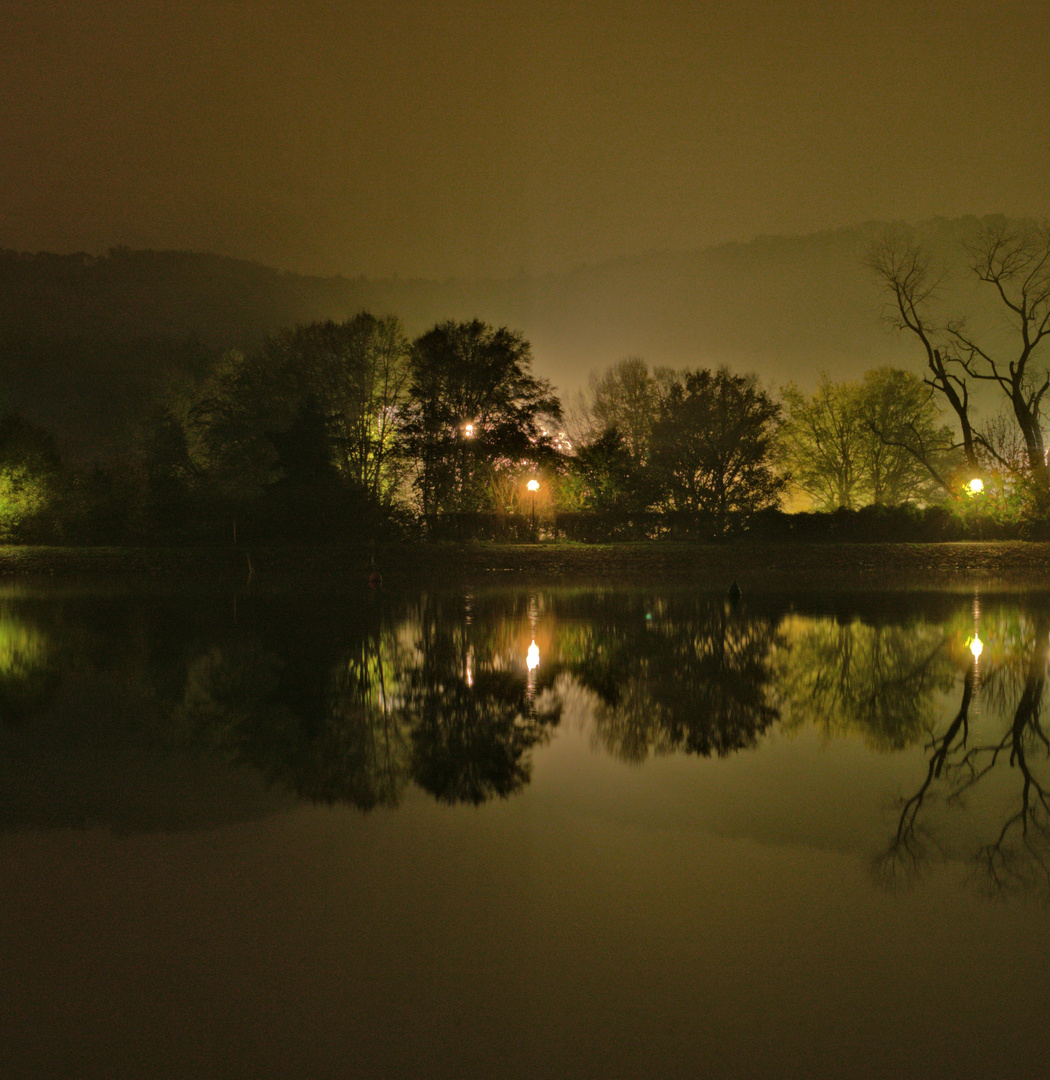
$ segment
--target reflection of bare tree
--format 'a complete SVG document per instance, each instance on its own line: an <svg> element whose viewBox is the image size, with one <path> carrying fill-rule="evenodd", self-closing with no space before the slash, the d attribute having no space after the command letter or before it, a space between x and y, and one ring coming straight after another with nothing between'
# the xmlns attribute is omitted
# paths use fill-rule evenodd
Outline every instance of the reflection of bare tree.
<svg viewBox="0 0 1050 1080"><path fill-rule="evenodd" d="M999 736L971 738L969 715L976 687L976 661L964 677L959 709L943 733L929 738L927 773L917 792L903 801L895 835L879 864L880 871L889 879L916 874L930 859L931 838L922 821L924 808L939 797L947 804L958 804L988 784L993 773L1002 775L1002 766L1015 770L1020 780L1019 804L1000 823L992 839L978 848L975 862L994 893L1037 888L1050 889L1050 787L1041 774L1050 760L1050 739L1040 716L1046 681L1047 643L1050 617L1042 613L1020 635L1004 626L999 640L1023 639L1023 651L1002 655L999 666L981 672L981 696L986 708L1008 721Z"/></svg>
<svg viewBox="0 0 1050 1080"><path fill-rule="evenodd" d="M877 862L876 869L886 884L892 884L898 879L909 880L918 876L928 859L928 846L936 841L922 830L919 814L934 781L942 777L946 765L959 748L965 748L969 724L969 712L974 694L975 668L971 667L966 671L959 710L942 736L931 736L929 747L929 763L926 777L917 792L904 801L895 836L888 849Z"/></svg>
<svg viewBox="0 0 1050 1080"><path fill-rule="evenodd" d="M818 620L787 620L784 631L788 646L778 656L778 688L788 715L784 725L788 730L811 721L827 733L857 731L878 750L899 749L915 741L933 724L937 693L950 689L955 671L945 648L942 628L919 622L906 625L869 625L857 620L847 623L824 619Z"/></svg>
<svg viewBox="0 0 1050 1080"><path fill-rule="evenodd" d="M1004 891L1013 887L1050 886L1050 792L1037 776L1030 755L1050 755L1050 740L1041 722L1040 710L1046 679L1046 643L1050 619L1043 614L1037 622L1027 670L1010 727L998 743L972 748L962 761L969 773L965 787L977 784L1004 756L1022 777L1020 808L1005 821L996 839L979 850L978 859L995 891Z"/></svg>

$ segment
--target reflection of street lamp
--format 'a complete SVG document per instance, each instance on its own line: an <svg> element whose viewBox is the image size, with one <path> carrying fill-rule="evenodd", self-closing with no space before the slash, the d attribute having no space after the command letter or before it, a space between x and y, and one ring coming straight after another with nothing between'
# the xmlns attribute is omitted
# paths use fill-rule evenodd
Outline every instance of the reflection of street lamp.
<svg viewBox="0 0 1050 1080"><path fill-rule="evenodd" d="M526 662L528 671L531 673L539 665L539 650L535 640L533 639L527 651Z"/></svg>
<svg viewBox="0 0 1050 1080"><path fill-rule="evenodd" d="M535 533L536 527L536 500L539 487L539 481L535 479L530 479L527 483L527 489L532 495L531 506L532 532Z"/></svg>

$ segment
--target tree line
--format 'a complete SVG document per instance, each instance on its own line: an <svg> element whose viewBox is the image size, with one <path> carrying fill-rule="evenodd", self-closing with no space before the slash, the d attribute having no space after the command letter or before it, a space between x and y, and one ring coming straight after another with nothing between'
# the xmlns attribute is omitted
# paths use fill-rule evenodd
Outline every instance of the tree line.
<svg viewBox="0 0 1050 1080"><path fill-rule="evenodd" d="M1043 227L1014 232L994 223L964 248L964 270L998 296L1016 339L1013 354L996 354L957 315L941 316L933 258L903 233L888 236L871 252L870 265L890 301L890 315L901 331L916 338L924 373L879 367L857 382L836 382L826 373L811 393L789 383L776 391L726 367L671 370L629 356L592 377L588 390L566 409L550 382L533 374L531 348L521 332L475 320L441 322L411 341L397 318L362 312L348 319L299 325L272 335L254 352L229 351L200 369L169 375L125 452L89 466L64 463L50 436L10 413L0 421L0 534L8 539L106 543L205 540L337 540L388 535L573 535L572 522L589 521L595 536L672 534L723 537L754 527L785 508L826 515L904 506L1017 527L1042 523L1050 510L1050 486L1040 413L1050 377L1038 354L1050 326L1050 233ZM994 390L1004 407L992 412L982 388Z"/></svg>

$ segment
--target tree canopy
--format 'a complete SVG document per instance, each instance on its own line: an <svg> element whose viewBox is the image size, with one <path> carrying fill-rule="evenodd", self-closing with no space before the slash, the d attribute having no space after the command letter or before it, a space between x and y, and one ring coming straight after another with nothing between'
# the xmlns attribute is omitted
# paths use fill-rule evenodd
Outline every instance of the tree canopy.
<svg viewBox="0 0 1050 1080"><path fill-rule="evenodd" d="M709 514L716 535L724 535L733 522L743 522L757 511L777 505L786 480L774 468L775 437L780 423L781 408L768 393L760 389L755 376L732 374L724 367L715 372L705 369L685 372L675 380L662 400L652 432L652 468L669 508Z"/></svg>
<svg viewBox="0 0 1050 1080"><path fill-rule="evenodd" d="M870 371L860 383L832 383L824 373L816 390L808 396L791 383L780 391L787 410L779 441L779 455L794 487L808 495L820 510L853 509L865 505L887 506L934 500L953 460L951 431L940 422L940 414L930 388L912 374L888 367Z"/></svg>
<svg viewBox="0 0 1050 1080"><path fill-rule="evenodd" d="M521 334L503 327L496 329L476 319L468 322L444 321L416 339L412 346L410 400L404 426L406 445L417 466L416 485L424 518L441 511L472 510L490 504L494 476L504 467L520 468L522 460L540 461L550 449L550 438L544 435L541 418L561 419L561 404L548 380L533 376L531 347Z"/></svg>

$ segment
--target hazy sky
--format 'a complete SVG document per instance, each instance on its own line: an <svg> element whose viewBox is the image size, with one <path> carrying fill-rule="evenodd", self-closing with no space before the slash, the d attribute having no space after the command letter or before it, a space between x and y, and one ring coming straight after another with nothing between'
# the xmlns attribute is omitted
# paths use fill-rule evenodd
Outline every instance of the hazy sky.
<svg viewBox="0 0 1050 1080"><path fill-rule="evenodd" d="M514 0L204 0L0 0L0 248L101 251L114 245L209 250L306 272L443 276L548 271L654 248L693 248L770 233L799 233L869 220L1001 212L1045 217L1050 210L1050 6L1032 0L841 2Z"/></svg>

